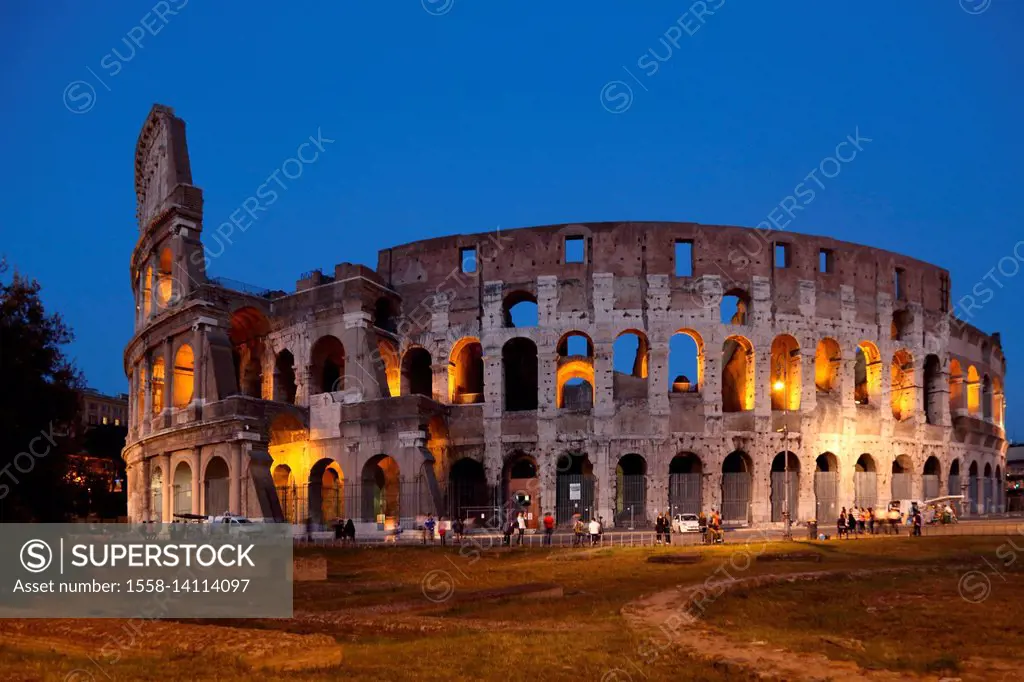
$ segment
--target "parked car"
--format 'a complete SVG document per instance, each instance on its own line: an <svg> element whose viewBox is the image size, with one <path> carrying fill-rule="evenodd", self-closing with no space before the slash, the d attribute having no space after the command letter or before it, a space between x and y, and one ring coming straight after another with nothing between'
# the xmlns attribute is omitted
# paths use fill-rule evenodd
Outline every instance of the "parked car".
<svg viewBox="0 0 1024 682"><path fill-rule="evenodd" d="M690 513L675 514L673 521L673 529L678 533L694 533L699 532L699 524L698 515Z"/></svg>

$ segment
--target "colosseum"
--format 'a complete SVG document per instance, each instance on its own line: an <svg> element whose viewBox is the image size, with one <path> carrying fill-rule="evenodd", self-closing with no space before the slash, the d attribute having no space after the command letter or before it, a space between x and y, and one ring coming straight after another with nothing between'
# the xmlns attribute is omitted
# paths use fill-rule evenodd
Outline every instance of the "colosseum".
<svg viewBox="0 0 1024 682"><path fill-rule="evenodd" d="M429 513L477 519L523 509L534 527L542 512L553 511L562 523L578 512L620 526L648 526L656 513L719 509L730 525L765 526L782 521L787 501L793 520L835 519L838 507L963 493L970 514L997 512L1003 504L1005 362L998 334L987 334L952 315L949 272L902 255L846 242L770 229L646 222L568 224L435 238L381 249L375 269L348 263L302 274L292 291L271 291L207 276L205 247L234 229L230 223L204 230L202 190L193 185L183 120L158 104L146 118L136 147L135 174L139 236L129 266L136 304L135 331L123 355L131 396L127 459L130 519L170 521L174 515L234 513L268 521L320 524L351 517L363 533Z"/></svg>

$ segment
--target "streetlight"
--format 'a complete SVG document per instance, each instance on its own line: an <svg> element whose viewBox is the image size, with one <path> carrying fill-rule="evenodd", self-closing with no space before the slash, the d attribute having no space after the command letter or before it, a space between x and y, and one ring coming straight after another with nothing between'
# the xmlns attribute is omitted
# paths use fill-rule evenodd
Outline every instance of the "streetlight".
<svg viewBox="0 0 1024 682"><path fill-rule="evenodd" d="M778 430L783 434L784 455L784 517L785 527L783 536L785 540L792 540L790 506L789 490L788 445L788 396L783 396L784 412L784 419L782 428ZM772 388L777 392L781 392L786 388L786 384L781 379L775 381Z"/></svg>

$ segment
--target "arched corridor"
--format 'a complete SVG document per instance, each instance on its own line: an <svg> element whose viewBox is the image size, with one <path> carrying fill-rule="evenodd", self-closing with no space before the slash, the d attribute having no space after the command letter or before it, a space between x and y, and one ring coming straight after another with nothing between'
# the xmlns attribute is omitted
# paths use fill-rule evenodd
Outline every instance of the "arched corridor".
<svg viewBox="0 0 1024 682"><path fill-rule="evenodd" d="M734 523L749 523L751 519L751 511L750 507L753 475L753 464L749 456L745 452L737 450L728 455L723 462L722 469L722 493L721 516L723 521Z"/></svg>
<svg viewBox="0 0 1024 682"><path fill-rule="evenodd" d="M614 521L615 527L642 527L647 525L646 505L647 501L647 463L643 456L634 453L624 455L619 459L615 473L615 487Z"/></svg>
<svg viewBox="0 0 1024 682"><path fill-rule="evenodd" d="M360 516L362 521L382 523L387 519L399 518L399 508L401 483L398 463L390 456L381 454L373 457L364 464L361 479L362 495ZM409 511L413 514L418 513L414 510Z"/></svg>
<svg viewBox="0 0 1024 682"><path fill-rule="evenodd" d="M784 513L788 508L790 521L795 523L799 497L800 462L797 456L793 452L777 454L773 460L771 468L771 521L776 522L784 521ZM787 482L788 484L788 507L787 505Z"/></svg>
<svg viewBox="0 0 1024 682"><path fill-rule="evenodd" d="M860 455L855 465L854 476L854 506L868 508L876 508L878 504L878 488L876 464L872 456L867 453Z"/></svg>
<svg viewBox="0 0 1024 682"><path fill-rule="evenodd" d="M229 504L229 468L224 459L218 456L213 456L206 467L204 478L204 514L208 516L220 516L230 511Z"/></svg>

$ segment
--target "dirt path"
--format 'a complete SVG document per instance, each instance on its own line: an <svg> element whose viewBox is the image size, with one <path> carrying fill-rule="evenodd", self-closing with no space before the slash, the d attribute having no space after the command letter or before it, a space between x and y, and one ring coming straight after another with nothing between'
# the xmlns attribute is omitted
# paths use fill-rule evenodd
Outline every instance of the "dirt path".
<svg viewBox="0 0 1024 682"><path fill-rule="evenodd" d="M691 654L714 662L716 666L740 674L755 674L763 679L780 680L851 682L868 680L874 682L891 682L911 680L935 682L943 678L936 676L921 676L881 670L865 670L853 662L831 659L822 654L797 652L772 646L763 642L737 642L693 615L699 615L701 602L707 607L716 599L737 588L756 588L779 583L815 580L836 576L860 577L879 574L931 570L913 567L900 568L820 571L765 575L718 581L712 584L683 586L651 595L627 604L622 611L630 626L639 631L650 634L655 641L668 642L686 648ZM996 661L972 659L965 661L969 678L992 680L1017 680L1019 672ZM836 644L842 646L847 643L837 640Z"/></svg>

